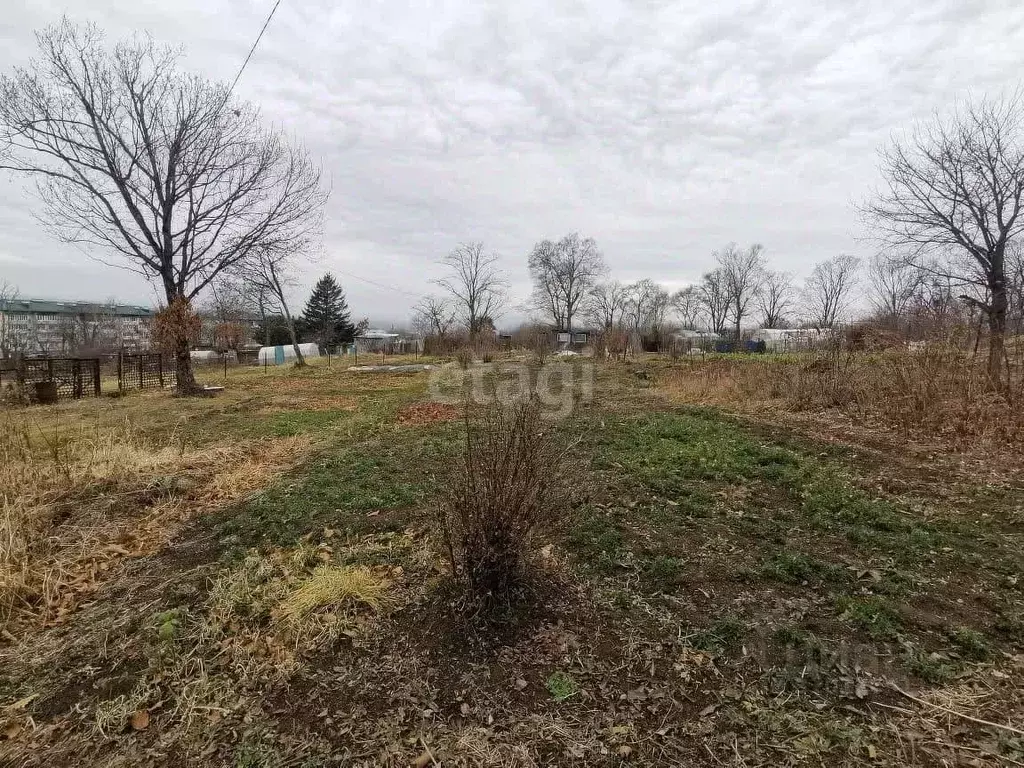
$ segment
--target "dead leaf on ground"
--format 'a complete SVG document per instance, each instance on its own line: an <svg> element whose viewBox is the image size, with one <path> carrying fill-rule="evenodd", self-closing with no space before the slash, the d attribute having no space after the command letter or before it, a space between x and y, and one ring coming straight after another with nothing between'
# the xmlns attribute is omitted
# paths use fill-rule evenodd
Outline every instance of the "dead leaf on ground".
<svg viewBox="0 0 1024 768"><path fill-rule="evenodd" d="M138 710L132 715L131 722L131 726L133 730L138 731L146 730L149 726L150 722L150 716L148 710Z"/></svg>

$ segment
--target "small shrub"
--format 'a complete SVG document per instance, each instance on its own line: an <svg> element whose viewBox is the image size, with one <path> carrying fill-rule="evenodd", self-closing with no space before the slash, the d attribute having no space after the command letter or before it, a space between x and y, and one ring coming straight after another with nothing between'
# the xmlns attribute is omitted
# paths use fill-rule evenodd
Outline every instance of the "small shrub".
<svg viewBox="0 0 1024 768"><path fill-rule="evenodd" d="M643 569L644 580L649 588L658 591L670 593L677 589L681 583L684 563L682 559L671 556L659 555L647 562Z"/></svg>
<svg viewBox="0 0 1024 768"><path fill-rule="evenodd" d="M890 639L896 636L902 624L902 618L898 611L889 604L884 598L876 597L866 597L864 598L841 598L838 602L842 618L849 621L864 630L874 639Z"/></svg>
<svg viewBox="0 0 1024 768"><path fill-rule="evenodd" d="M560 515L567 497L566 472L563 465L565 450L559 446L542 420L540 399L533 397L488 409L472 418L467 410L465 444L459 461L454 463L439 505L439 520L451 568L455 576L464 580L476 596L507 602L525 585L534 534L541 524Z"/></svg>
<svg viewBox="0 0 1024 768"><path fill-rule="evenodd" d="M812 632L792 625L784 625L774 630L772 634L773 639L779 644L784 646L805 649L817 649L820 645L820 641Z"/></svg>
<svg viewBox="0 0 1024 768"><path fill-rule="evenodd" d="M467 369L473 361L474 358L472 350L467 348L461 348L455 352L455 359L460 368Z"/></svg>
<svg viewBox="0 0 1024 768"><path fill-rule="evenodd" d="M691 638L689 642L692 647L712 653L720 653L734 648L739 645L747 629L742 620L734 616L726 616L716 621L707 629L699 632Z"/></svg>
<svg viewBox="0 0 1024 768"><path fill-rule="evenodd" d="M486 352L482 354L482 362L487 363L492 363L494 359L494 354L490 352Z"/></svg>
<svg viewBox="0 0 1024 768"><path fill-rule="evenodd" d="M563 701L575 695L579 692L579 687L576 681L571 676L564 672L560 671L556 671L546 680L546 687L549 692L556 701Z"/></svg>
<svg viewBox="0 0 1024 768"><path fill-rule="evenodd" d="M948 659L940 654L934 653L928 654L923 651L909 652L905 659L908 670L913 674L926 682L933 684L941 684L949 681L956 675L957 671L956 667L949 663Z"/></svg>
<svg viewBox="0 0 1024 768"><path fill-rule="evenodd" d="M985 661L990 655L991 649L984 635L974 630L967 628L960 628L950 631L949 637L962 657L974 661Z"/></svg>
<svg viewBox="0 0 1024 768"><path fill-rule="evenodd" d="M31 403L31 399L28 388L17 382L9 382L0 387L0 405L19 406L27 405Z"/></svg>

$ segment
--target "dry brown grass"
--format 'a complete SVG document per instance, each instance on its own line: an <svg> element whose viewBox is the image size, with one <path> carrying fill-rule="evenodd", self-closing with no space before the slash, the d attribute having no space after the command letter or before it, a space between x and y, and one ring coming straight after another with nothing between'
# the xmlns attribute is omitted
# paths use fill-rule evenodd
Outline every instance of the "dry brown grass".
<svg viewBox="0 0 1024 768"><path fill-rule="evenodd" d="M54 620L71 611L84 594L90 593L119 558L140 556L158 550L181 522L197 513L265 487L275 475L304 455L311 443L306 437L240 441L196 447L182 443L174 433L156 445L146 440L142 429L127 420L113 427L44 421L33 411L7 412L0 423L0 629L15 617Z"/></svg>
<svg viewBox="0 0 1024 768"><path fill-rule="evenodd" d="M875 353L843 351L761 357L715 356L674 365L658 373L659 384L673 399L696 403L755 408L773 407L793 411L836 409L908 437L938 438L960 447L1024 441L1024 413L1019 406L1021 396L1019 379L1008 392L994 392L985 373L982 358L953 345L936 343L917 351L889 350Z"/></svg>

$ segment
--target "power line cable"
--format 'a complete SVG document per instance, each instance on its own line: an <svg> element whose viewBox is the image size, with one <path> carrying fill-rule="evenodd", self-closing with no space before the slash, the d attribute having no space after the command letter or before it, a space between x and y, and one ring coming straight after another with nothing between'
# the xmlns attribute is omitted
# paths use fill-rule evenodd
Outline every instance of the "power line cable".
<svg viewBox="0 0 1024 768"><path fill-rule="evenodd" d="M281 0L276 1L241 66L230 86L225 101L226 102L240 78L262 38L279 5Z"/></svg>
<svg viewBox="0 0 1024 768"><path fill-rule="evenodd" d="M225 97L225 104L252 57L282 0L276 1L249 51L231 84ZM417 294L390 286L384 285L360 276L340 270L336 270L341 274L388 291L398 292L417 299L422 298L423 294Z"/></svg>
<svg viewBox="0 0 1024 768"><path fill-rule="evenodd" d="M398 292L418 299L423 297L425 294L418 294L411 292L392 286L385 285L363 277L335 268L334 271L346 276L388 291Z"/></svg>

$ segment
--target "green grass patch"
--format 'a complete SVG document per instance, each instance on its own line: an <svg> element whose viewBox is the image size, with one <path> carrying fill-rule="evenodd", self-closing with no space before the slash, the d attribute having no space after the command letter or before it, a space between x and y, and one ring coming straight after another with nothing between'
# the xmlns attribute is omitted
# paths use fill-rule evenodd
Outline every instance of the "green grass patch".
<svg viewBox="0 0 1024 768"><path fill-rule="evenodd" d="M380 438L337 449L308 466L300 476L285 479L255 499L233 510L216 525L217 532L223 537L230 537L235 546L245 548L260 545L291 545L304 534L325 526L339 527L353 533L401 527L406 520L391 513L421 505L434 486L432 469L448 457L448 442L416 430L408 429Z"/></svg>
<svg viewBox="0 0 1024 768"><path fill-rule="evenodd" d="M947 658L939 654L919 650L908 653L904 661L906 667L908 671L925 682L936 685L946 683L955 677L959 668Z"/></svg>
<svg viewBox="0 0 1024 768"><path fill-rule="evenodd" d="M747 625L737 616L727 616L719 619L706 629L699 631L688 640L689 645L705 652L718 654L738 648L747 632Z"/></svg>
<svg viewBox="0 0 1024 768"><path fill-rule="evenodd" d="M615 521L610 518L609 514L602 514L597 511L589 511L582 519L578 520L569 531L565 544L578 558L584 568L599 573L607 574L613 572L618 566L618 562L621 557L624 544L623 534Z"/></svg>
<svg viewBox="0 0 1024 768"><path fill-rule="evenodd" d="M681 584L684 566L684 561L678 557L666 555L657 555L645 562L642 568L642 579L645 586L649 591L670 593L675 591Z"/></svg>
<svg viewBox="0 0 1024 768"><path fill-rule="evenodd" d="M348 410L298 410L275 414L258 422L259 432L277 437L284 437L321 432L330 429L343 420L352 418L352 412Z"/></svg>
<svg viewBox="0 0 1024 768"><path fill-rule="evenodd" d="M864 631L874 639L884 640L895 638L903 625L902 615L884 598L875 596L865 597L844 597L837 598L837 606L840 612L840 618L849 622Z"/></svg>
<svg viewBox="0 0 1024 768"><path fill-rule="evenodd" d="M774 555L762 565L761 573L764 577L794 585L806 584L839 583L845 580L846 575L842 569L834 565L822 562L810 556L800 552L783 551Z"/></svg>
<svg viewBox="0 0 1024 768"><path fill-rule="evenodd" d="M961 656L969 661L983 661L989 658L991 654L991 647L983 634L970 628L962 627L954 629L949 632L949 638Z"/></svg>

